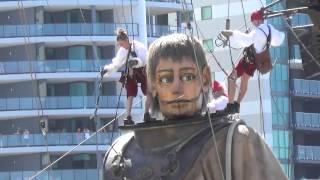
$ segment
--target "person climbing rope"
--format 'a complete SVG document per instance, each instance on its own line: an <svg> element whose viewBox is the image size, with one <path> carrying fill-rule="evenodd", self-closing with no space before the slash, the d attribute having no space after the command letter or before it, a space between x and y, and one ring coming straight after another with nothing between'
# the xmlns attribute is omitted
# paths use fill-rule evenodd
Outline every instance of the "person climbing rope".
<svg viewBox="0 0 320 180"><path fill-rule="evenodd" d="M280 46L284 40L285 34L281 32L276 29L270 24L264 23L264 8L259 9L251 13L251 22L256 28L249 33L245 33L235 30L224 30L220 33L227 38L235 46L245 47L244 51L243 56L240 60L237 65L228 78L228 94L229 102L227 106L227 111L234 113L239 113L240 109L240 104L246 93L248 84L249 78L253 76L256 69L262 74L264 74L271 71L272 65L270 58L269 51L270 44L272 46ZM234 101L235 92L236 88L236 81L240 76L241 78L240 88L238 97L236 101Z"/></svg>

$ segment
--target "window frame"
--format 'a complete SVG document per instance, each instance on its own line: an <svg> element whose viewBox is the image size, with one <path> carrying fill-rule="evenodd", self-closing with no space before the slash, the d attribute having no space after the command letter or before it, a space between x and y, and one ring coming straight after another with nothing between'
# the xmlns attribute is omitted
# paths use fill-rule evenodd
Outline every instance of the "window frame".
<svg viewBox="0 0 320 180"><path fill-rule="evenodd" d="M212 6L205 6L201 7L201 20L208 20L212 19ZM205 14L207 11L205 10L207 10L210 9L209 13L210 11L210 16L206 17Z"/></svg>

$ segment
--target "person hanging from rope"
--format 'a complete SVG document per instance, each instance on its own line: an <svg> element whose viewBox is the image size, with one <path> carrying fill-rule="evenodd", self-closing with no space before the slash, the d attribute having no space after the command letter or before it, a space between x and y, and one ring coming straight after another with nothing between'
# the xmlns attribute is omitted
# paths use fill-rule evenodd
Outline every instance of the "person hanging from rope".
<svg viewBox="0 0 320 180"><path fill-rule="evenodd" d="M211 120L207 112L206 102L211 100L212 94L210 69L203 49L198 39L184 34L172 34L159 38L150 45L147 63L147 77L152 95L152 112L159 115L160 121L148 124L141 124L122 128L132 131L121 136L114 142L106 153L103 163L104 180L140 179L191 180L209 179L214 180L287 180L279 163L261 137L255 131L244 124L234 116L221 116Z"/></svg>
<svg viewBox="0 0 320 180"><path fill-rule="evenodd" d="M240 104L246 93L248 84L249 78L253 76L256 69L262 74L269 72L272 68L272 63L270 59L269 50L269 46L280 46L284 40L285 34L281 32L276 29L270 24L264 23L264 9L262 8L256 11L252 12L251 17L251 22L256 28L249 33L243 33L239 31L235 30L224 30L220 33L229 39L231 43L235 46L245 47L244 51L244 55L239 62L235 68L229 76L228 81L228 92L229 102L227 108L230 112L239 113L240 109ZM236 79L241 77L240 89L239 91L238 98L235 102L234 99L236 88Z"/></svg>
<svg viewBox="0 0 320 180"><path fill-rule="evenodd" d="M150 98L147 91L147 84L145 68L146 62L147 49L144 44L140 42L135 40L130 43L127 32L123 29L118 29L117 34L117 43L120 47L116 55L112 60L112 63L104 66L102 72L102 76L109 74L121 68L126 68L122 72L121 78L119 80L126 89L127 93L127 97L126 112L127 116L124 121L124 125L132 125L135 123L132 119L131 113L133 98L137 96L138 88L138 83L141 83L141 89L144 95L146 95L144 121L147 122L151 120L149 112L150 104Z"/></svg>

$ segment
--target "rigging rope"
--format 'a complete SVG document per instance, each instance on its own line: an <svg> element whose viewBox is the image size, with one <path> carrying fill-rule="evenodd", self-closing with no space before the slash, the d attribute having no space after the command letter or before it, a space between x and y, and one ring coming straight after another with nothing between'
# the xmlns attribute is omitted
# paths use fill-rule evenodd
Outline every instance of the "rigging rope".
<svg viewBox="0 0 320 180"><path fill-rule="evenodd" d="M261 84L260 73L258 73L258 83L259 93L260 109L260 123L263 136L265 139L265 132L264 121L265 123L264 115L263 104L262 97L261 88ZM270 89L271 91L271 86Z"/></svg>
<svg viewBox="0 0 320 180"><path fill-rule="evenodd" d="M37 116L39 117L43 116L43 107L41 98L40 93L39 86L37 82L37 76L33 69L32 61L30 53L31 52L30 47L31 42L30 39L30 29L28 28L29 26L27 22L26 14L24 8L22 0L19 0L18 2L19 14L20 18L23 23L24 30L25 36L23 36L24 42L25 51L27 56L27 59L29 63L29 67L31 79L32 87L34 93L34 89L35 90L37 97L36 104L38 109L37 110ZM33 87L37 86L36 87L36 88ZM41 116L40 114L41 111ZM40 111L39 109L40 107Z"/></svg>
<svg viewBox="0 0 320 180"><path fill-rule="evenodd" d="M229 37L227 37L227 40L229 52L230 59L232 67L233 70L235 67L233 60L232 51L231 52L231 47L229 39ZM226 20L226 29L229 30L230 28L230 0L228 0L228 18Z"/></svg>
<svg viewBox="0 0 320 180"><path fill-rule="evenodd" d="M302 41L298 36L291 26L289 24L287 20L284 16L281 16L283 19L285 23L285 24L293 35L298 42L303 48L310 57L313 62L320 68L320 64L308 49Z"/></svg>
<svg viewBox="0 0 320 180"><path fill-rule="evenodd" d="M225 176L223 172L224 172L222 166L220 156L218 150L216 138L212 123L210 115L209 110L210 109L206 108L207 114L206 112L210 126L212 136L213 144L218 159L218 163L223 180L225 180ZM190 35L186 34L190 39L191 37L192 43L191 42L193 50L193 51L195 58L198 72L200 73L201 72L199 64L199 60L197 56L197 54L195 50L194 44L193 31L190 21L189 17L188 15L187 20L188 28L190 32ZM202 94L204 91L204 89L202 76L199 76L201 86ZM203 100L206 102L203 104L207 104L208 102L208 97L203 97ZM184 0L184 3L187 4L186 1L187 0ZM191 0L191 4L192 3L194 2ZM193 20L196 22L196 19ZM196 28L198 28L197 25ZM210 90L209 92L211 92Z"/></svg>
<svg viewBox="0 0 320 180"><path fill-rule="evenodd" d="M118 117L122 116L125 112L125 111L118 116L117 115L120 103L120 101L123 85L121 88L120 94L118 97L117 107L116 111L115 118L108 123L103 126L99 129L96 128L96 132L89 137L85 140L81 142L65 153L63 155L43 169L31 177L31 179L33 179L40 175L42 173L49 168L59 161L67 155L74 151L77 148L84 143L89 140L112 123L114 123L112 132L111 141L112 143L113 135L113 134L115 130L115 123ZM82 18L85 24L86 24L84 15L81 8L79 4L79 1L77 0L77 1L81 15ZM143 98L142 98L134 104L132 105L134 106L139 103L142 102ZM102 85L100 80L99 87L99 92ZM94 45L91 36L90 35L90 39L93 46ZM97 102L99 102L99 95L97 98ZM118 154L119 154L115 149L111 148ZM100 57L96 56L96 58L98 58ZM95 109L95 111L96 113L97 109ZM93 49L96 51L96 48ZM96 144L97 146L99 145L97 144ZM133 21L133 17L132 20ZM133 24L133 22L131 23ZM97 54L97 52L95 53ZM97 141L96 143L98 143ZM48 2L47 3L48 5ZM132 7L132 4L131 5ZM98 77L97 78L98 80ZM97 108L97 105L96 106Z"/></svg>
<svg viewBox="0 0 320 180"><path fill-rule="evenodd" d="M97 135L97 133L101 131L107 127L108 126L115 121L116 121L117 118L121 116L126 112L124 110L119 116L113 119L88 137L88 138L82 141L71 149L65 153L53 162L40 171L35 174L28 179L31 180L36 178L36 177L40 175L45 171L62 159L66 156L71 153L80 146L91 139L92 138ZM142 101L139 101L132 105L136 105L140 103ZM122 153L118 153L116 154L120 154ZM116 150L115 152L117 152Z"/></svg>

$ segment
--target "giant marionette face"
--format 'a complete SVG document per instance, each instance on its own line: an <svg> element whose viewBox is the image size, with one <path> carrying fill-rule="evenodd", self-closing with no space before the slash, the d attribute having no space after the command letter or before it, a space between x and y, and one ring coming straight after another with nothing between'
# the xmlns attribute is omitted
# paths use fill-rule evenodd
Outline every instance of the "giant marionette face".
<svg viewBox="0 0 320 180"><path fill-rule="evenodd" d="M207 100L211 93L211 81L210 70L206 58L205 53L199 40L193 37L178 33L160 37L149 46L147 62L147 73L148 85L152 93L152 104L151 111L154 116L162 115L167 119L184 119L180 117L188 117L205 112L207 108L206 100Z"/></svg>
<svg viewBox="0 0 320 180"><path fill-rule="evenodd" d="M168 119L172 119L180 117L189 117L194 115L200 112L204 101L203 97L202 87L204 87L203 91L207 91L210 80L210 72L209 68L203 68L202 72L199 73L197 66L194 61L191 57L182 57L182 59L178 61L175 60L170 58L160 58L155 73L155 79L152 83L152 91L153 95L157 95L159 103L160 112ZM201 86L201 82L203 83Z"/></svg>

